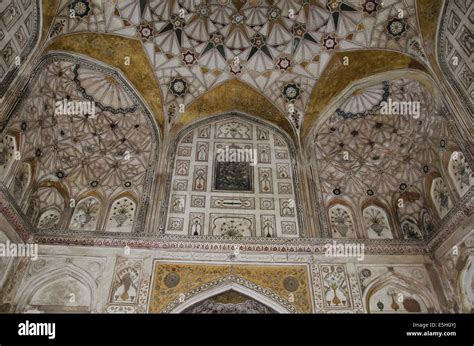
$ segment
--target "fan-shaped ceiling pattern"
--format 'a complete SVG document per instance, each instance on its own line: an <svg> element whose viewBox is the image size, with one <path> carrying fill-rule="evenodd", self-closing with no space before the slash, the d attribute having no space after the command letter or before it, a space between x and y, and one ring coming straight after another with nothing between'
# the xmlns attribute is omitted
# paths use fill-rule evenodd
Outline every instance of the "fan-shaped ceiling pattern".
<svg viewBox="0 0 474 346"><path fill-rule="evenodd" d="M24 100L14 113L7 128L10 133L19 133L21 140L20 152L22 161L28 162L33 161L36 166L35 183L39 185L44 182L52 181L64 185L70 197L79 200L83 194L93 191L106 199L126 191L136 196L142 196L147 182L150 178L149 163L155 152L158 140L151 117L119 76L105 68L78 58L60 55L53 55L43 60L37 71ZM92 114L90 107L83 113L58 114L58 101L62 104L76 104L89 101L95 105Z"/></svg>
<svg viewBox="0 0 474 346"><path fill-rule="evenodd" d="M450 141L446 122L439 112L431 95L419 81L401 80L388 81L356 91L343 102L333 115L324 122L315 138L315 151L324 199L328 201L336 196L345 196L359 205L365 199L372 196L385 200L389 206L397 194L416 191L418 193L410 196L421 200L420 192L426 194L424 182L427 175L434 172L441 172L440 161L441 153ZM386 101L396 104L400 102L420 102L420 114L383 114L382 104Z"/></svg>
<svg viewBox="0 0 474 346"><path fill-rule="evenodd" d="M207 91L232 78L237 78L247 83L268 97L279 109L288 114L294 125L298 129L313 88L322 72L335 52L358 49L379 48L400 51L424 59L420 41L414 0L366 0L266 1L262 0L240 1L221 0L215 1L168 0L97 2L86 0L63 1L60 5L51 33L52 37L68 33L89 31L110 33L140 38L147 53L161 87L165 111L171 116L175 116L177 107L182 104L186 106Z"/></svg>

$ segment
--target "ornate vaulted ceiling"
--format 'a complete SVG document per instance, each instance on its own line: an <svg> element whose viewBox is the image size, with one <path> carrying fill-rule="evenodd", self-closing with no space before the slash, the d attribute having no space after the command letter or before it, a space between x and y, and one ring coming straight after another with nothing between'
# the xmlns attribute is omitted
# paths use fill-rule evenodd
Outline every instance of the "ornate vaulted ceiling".
<svg viewBox="0 0 474 346"><path fill-rule="evenodd" d="M334 55L339 52L384 49L406 54L421 62L425 60L416 13L415 0L392 1L360 0L308 1L174 1L140 1L136 0L110 1L94 1L80 0L71 2L63 0L60 4L49 35L56 49L61 49L61 36L73 33L91 32L112 34L140 40L159 85L165 116L170 123L180 117L179 107L183 104L186 109L207 92L233 79L241 81L260 93L285 115L298 134L315 86L325 70L335 62ZM63 46L76 52L83 43L71 36ZM350 55L343 66L348 67L362 56ZM89 43L100 51L104 42L101 38ZM126 54L109 58L122 59ZM345 59L344 55L339 55L338 59ZM383 63L390 65L391 61L387 60ZM330 89L331 85L321 86Z"/></svg>
<svg viewBox="0 0 474 346"><path fill-rule="evenodd" d="M442 116L431 95L420 82L411 80L391 80L357 90L342 103L332 115L323 124L315 137L313 150L318 164L323 197L326 203L335 198L344 198L353 205L362 206L367 199L375 198L393 210L400 220L409 215L419 224L422 209L429 206L426 180L429 175L443 171L443 164L440 159L451 141L445 118ZM394 102L411 102L423 99L419 108L424 110L418 116L404 115L393 116L381 114L380 104L389 98ZM400 198L404 201L402 207L397 205Z"/></svg>
<svg viewBox="0 0 474 346"><path fill-rule="evenodd" d="M18 169L19 176L33 176L40 210L56 204L60 210L71 199L95 198L103 203L103 212L120 198L140 210L138 231L142 231L147 220L164 211L149 201L166 197L165 169L178 134L189 125L213 116L236 112L262 118L284 130L294 142L298 158L317 172L320 206L325 211L337 199L359 209L369 200L380 202L394 218L403 218L395 204L400 196L408 203L403 212L420 224L423 210L431 208L426 180L434 179L445 170L444 149L460 150L460 143L449 142L448 122L439 101L433 61L434 57L433 30L440 7L413 0L328 0L299 1L161 0L59 0L42 2L43 26L39 49L35 56L40 66L31 67L32 76L26 76L21 100L9 115L7 130L13 143L16 136L25 165ZM55 101L63 98L79 101L95 101L98 114L93 118L51 116ZM421 102L420 117L391 117L380 113L381 102L390 98L396 102ZM438 196L445 195L446 186L440 183ZM314 230L307 230L305 236L323 235ZM8 182L16 185L17 175ZM51 194L46 188L56 188Z"/></svg>

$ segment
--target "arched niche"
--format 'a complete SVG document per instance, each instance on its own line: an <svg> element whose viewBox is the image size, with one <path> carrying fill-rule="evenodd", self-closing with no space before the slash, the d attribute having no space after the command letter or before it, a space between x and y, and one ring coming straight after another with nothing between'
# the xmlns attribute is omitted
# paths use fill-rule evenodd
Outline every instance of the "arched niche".
<svg viewBox="0 0 474 346"><path fill-rule="evenodd" d="M328 210L329 220L331 228L331 236L334 238L357 238L356 225L354 221L352 210L348 207L340 203L335 202L330 206Z"/></svg>
<svg viewBox="0 0 474 346"><path fill-rule="evenodd" d="M58 228L59 228L61 219L61 213L58 209L53 207L43 211L38 220L37 229L44 230L54 230Z"/></svg>
<svg viewBox="0 0 474 346"><path fill-rule="evenodd" d="M35 187L61 185L65 192L63 196L66 204L77 204L80 198L89 194L96 193L100 195L104 206L109 206L118 194L129 192L136 196L140 221L135 226L143 230L148 209L150 196L158 158L158 148L160 144L160 135L156 121L141 97L130 83L119 71L87 57L57 52L53 52L41 58L31 75L20 100L7 117L8 121L5 128L8 133L21 133L20 155L22 160L34 163L34 177ZM51 145L51 133L56 134L59 145ZM73 114L64 114L62 110L66 101L67 110L74 108ZM65 218L70 218L67 209L63 209ZM106 226L101 222L98 226L102 230ZM64 220L63 228L67 227L68 221ZM38 126L39 122L49 126Z"/></svg>
<svg viewBox="0 0 474 346"><path fill-rule="evenodd" d="M430 292L424 287L412 280L409 280L396 274L392 274L388 273L374 281L367 287L363 297L365 308L368 313L433 313L437 308Z"/></svg>
<svg viewBox="0 0 474 346"><path fill-rule="evenodd" d="M102 207L102 200L95 196L88 196L79 201L75 207L69 226L69 230L80 231L96 231L98 224L100 220L100 214Z"/></svg>
<svg viewBox="0 0 474 346"><path fill-rule="evenodd" d="M400 225L401 229L402 232L405 239L421 240L423 239L423 235L419 227L417 222L411 217L407 217L402 220Z"/></svg>
<svg viewBox="0 0 474 346"><path fill-rule="evenodd" d="M68 275L64 276L66 277L58 278L54 281L48 283L43 286L38 288L31 297L25 310L32 310L34 309L45 312L89 312L92 301L91 293L88 287L78 280Z"/></svg>
<svg viewBox="0 0 474 346"><path fill-rule="evenodd" d="M56 186L52 185L53 186L44 186L37 188L35 192L31 195L28 209L26 214L30 219L33 224L35 224L38 229L43 229L52 230L60 228L66 201L64 200L66 192L62 189L60 185Z"/></svg>
<svg viewBox="0 0 474 346"><path fill-rule="evenodd" d="M399 285L391 283L374 292L369 299L368 308L370 313L427 313L428 309L421 298L416 294Z"/></svg>
<svg viewBox="0 0 474 346"><path fill-rule="evenodd" d="M426 209L426 199L421 189L411 186L406 188L398 193L394 194L392 203L396 221L400 226L403 238L408 239L417 239L421 240L424 234L420 231L423 229L422 215L422 211Z"/></svg>
<svg viewBox="0 0 474 346"><path fill-rule="evenodd" d="M369 239L392 239L394 238L392 229L390 225L389 217L385 209L379 206L374 204L370 204L365 207L362 212L366 228L367 235Z"/></svg>
<svg viewBox="0 0 474 346"><path fill-rule="evenodd" d="M52 313L77 312L92 312L98 297L97 284L93 278L86 272L82 269L72 264L68 264L50 270L42 271L23 283L17 295L16 312L48 312Z"/></svg>
<svg viewBox="0 0 474 346"><path fill-rule="evenodd" d="M180 133L170 151L168 205L165 233L171 234L195 236L241 237L280 237L295 238L299 236L298 191L295 187L297 179L295 153L291 140L284 133L268 123L243 114L232 113L213 117L190 125Z"/></svg>
<svg viewBox="0 0 474 346"><path fill-rule="evenodd" d="M136 201L130 196L126 196L117 197L112 203L109 209L105 231L108 232L127 232L127 233L132 231L135 219L137 206Z"/></svg>
<svg viewBox="0 0 474 346"><path fill-rule="evenodd" d="M256 300L233 290L230 290L211 297L210 297L187 308L183 313L194 314L213 314L217 313L228 314L265 314L276 313L276 311Z"/></svg>
<svg viewBox="0 0 474 346"><path fill-rule="evenodd" d="M450 157L448 165L448 172L450 176L451 180L455 187L459 195L462 196L474 185L474 175L471 168L462 152L458 151L453 151Z"/></svg>
<svg viewBox="0 0 474 346"><path fill-rule="evenodd" d="M447 186L442 177L437 177L432 180L431 184L430 193L431 199L437 211L440 218L443 218L449 211L452 207L452 202L450 194Z"/></svg>

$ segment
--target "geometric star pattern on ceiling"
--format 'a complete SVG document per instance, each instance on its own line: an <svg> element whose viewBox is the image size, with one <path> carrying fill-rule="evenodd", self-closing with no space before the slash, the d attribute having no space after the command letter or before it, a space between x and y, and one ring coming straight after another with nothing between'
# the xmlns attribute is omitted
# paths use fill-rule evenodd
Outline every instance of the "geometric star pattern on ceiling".
<svg viewBox="0 0 474 346"><path fill-rule="evenodd" d="M139 198L143 194L149 161L156 147L155 138L150 120L140 105L114 76L86 63L80 63L70 58L59 58L53 57L46 61L31 85L26 98L19 109L13 114L8 130L21 133L21 159L25 162L34 161L36 165L34 181L38 184L46 182L59 182L66 190L70 198L78 199L86 193L95 191L106 200L123 192L127 191ZM55 114L55 102L65 100L78 102L89 101L96 103L95 114L61 115Z"/></svg>
<svg viewBox="0 0 474 346"><path fill-rule="evenodd" d="M115 1L63 0L55 17L51 37L74 32L96 32L109 33L141 39L160 85L166 114L175 114L174 110L180 104L188 105L207 91L230 79L237 78L253 87L271 100L280 110L289 115L294 126L298 129L314 86L335 52L371 48L379 48L400 51L424 60L420 39L414 0L364 0L266 1L262 0L240 1L220 0L216 1L172 0L155 0L145 1L131 0ZM71 8L76 16L71 18Z"/></svg>

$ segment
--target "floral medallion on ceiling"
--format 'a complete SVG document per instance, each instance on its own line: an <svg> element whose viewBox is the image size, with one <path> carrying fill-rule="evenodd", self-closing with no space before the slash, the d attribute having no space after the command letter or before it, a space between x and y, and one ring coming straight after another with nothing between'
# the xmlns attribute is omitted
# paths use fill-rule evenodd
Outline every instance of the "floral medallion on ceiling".
<svg viewBox="0 0 474 346"><path fill-rule="evenodd" d="M72 2L63 0L56 16L51 36L75 32L104 32L141 39L160 84L166 113L171 117L177 114L173 110L181 104L187 105L207 91L232 78L237 78L247 83L267 97L292 120L293 125L298 129L314 86L335 52L371 48L381 48L404 52L423 59L414 0L319 0L311 1L283 0L269 1L261 0L239 1L221 0L205 1L183 0L154 0L144 1L132 0L95 2L87 0L76 0ZM77 15L71 18L71 7Z"/></svg>

